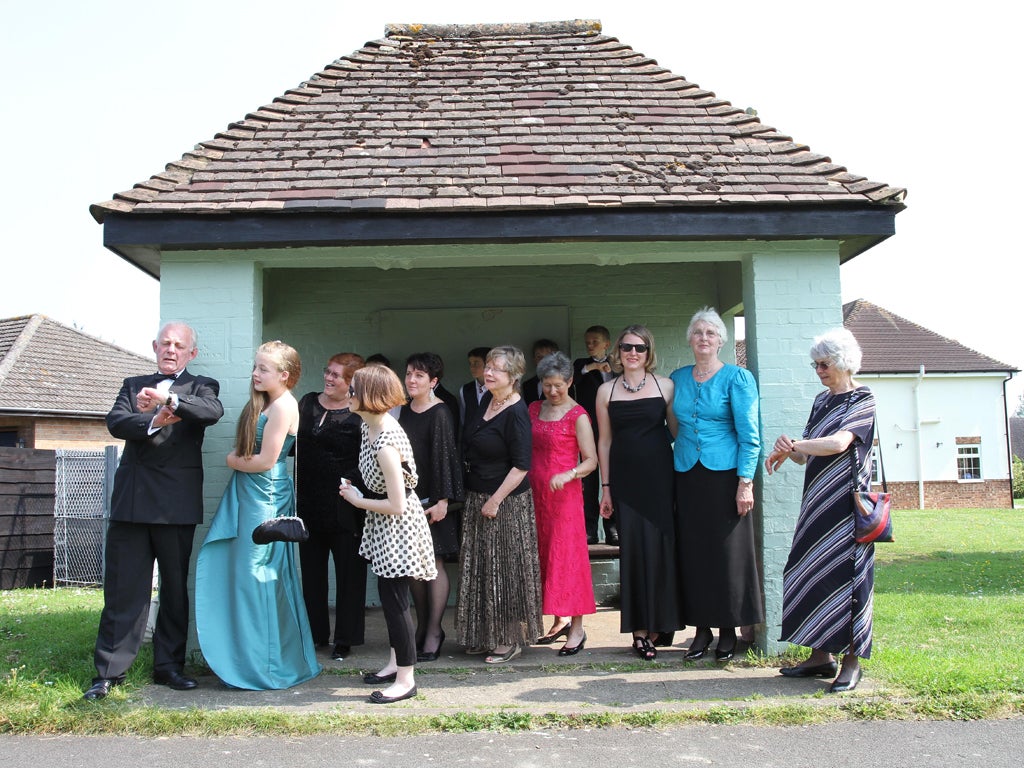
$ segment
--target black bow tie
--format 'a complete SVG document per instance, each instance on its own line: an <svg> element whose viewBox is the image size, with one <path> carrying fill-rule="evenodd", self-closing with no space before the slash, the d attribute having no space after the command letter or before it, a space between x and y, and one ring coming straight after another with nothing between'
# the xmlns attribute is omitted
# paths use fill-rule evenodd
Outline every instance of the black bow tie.
<svg viewBox="0 0 1024 768"><path fill-rule="evenodd" d="M165 374L158 372L153 375L153 379L158 382L169 379L173 381L178 378L178 374Z"/></svg>

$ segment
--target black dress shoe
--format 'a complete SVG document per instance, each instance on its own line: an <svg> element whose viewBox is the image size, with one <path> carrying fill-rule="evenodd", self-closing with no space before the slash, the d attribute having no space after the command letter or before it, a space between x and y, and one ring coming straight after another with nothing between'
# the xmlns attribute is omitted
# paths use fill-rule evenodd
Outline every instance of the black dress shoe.
<svg viewBox="0 0 1024 768"><path fill-rule="evenodd" d="M172 670L170 671L155 671L153 675L153 683L160 685L164 685L175 690L191 690L196 688L198 684L195 679L188 677L177 671Z"/></svg>
<svg viewBox="0 0 1024 768"><path fill-rule="evenodd" d="M817 665L810 666L804 665L799 665L791 667L785 667L780 669L780 673L784 676L795 678L818 677L832 677L836 675L838 667L836 662L832 661Z"/></svg>
<svg viewBox="0 0 1024 768"><path fill-rule="evenodd" d="M571 626L571 621L567 621L561 628L554 632L542 636L537 639L534 644L543 645L550 645L556 640L561 637L567 637Z"/></svg>
<svg viewBox="0 0 1024 768"><path fill-rule="evenodd" d="M124 679L113 679L99 678L94 680L92 684L83 694L83 699L88 700L95 700L105 698L109 693L112 687L121 684Z"/></svg>
<svg viewBox="0 0 1024 768"><path fill-rule="evenodd" d="M614 527L610 526L605 528L605 544L613 546L618 546L620 542L620 538L617 529Z"/></svg>
<svg viewBox="0 0 1024 768"><path fill-rule="evenodd" d="M852 676L850 680L843 682L836 681L832 683L828 690L829 693L839 693L852 691L855 689L862 678L862 671L859 666Z"/></svg>
<svg viewBox="0 0 1024 768"><path fill-rule="evenodd" d="M588 534L587 541L588 546L597 545L599 542L597 535L589 536Z"/></svg>
<svg viewBox="0 0 1024 768"><path fill-rule="evenodd" d="M397 673L393 672L392 674L382 676L375 673L369 673L363 676L363 681L366 684L377 684L390 683L396 680Z"/></svg>
<svg viewBox="0 0 1024 768"><path fill-rule="evenodd" d="M349 645L341 644L335 644L332 651L332 660L338 661L342 661L351 653L351 648Z"/></svg>
<svg viewBox="0 0 1024 768"><path fill-rule="evenodd" d="M671 647L674 643L674 632L660 632L652 642L655 647Z"/></svg>

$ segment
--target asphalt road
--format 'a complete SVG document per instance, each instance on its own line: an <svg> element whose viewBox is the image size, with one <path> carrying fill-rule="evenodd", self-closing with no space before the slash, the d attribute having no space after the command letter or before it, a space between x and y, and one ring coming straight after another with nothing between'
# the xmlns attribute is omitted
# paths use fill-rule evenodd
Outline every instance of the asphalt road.
<svg viewBox="0 0 1024 768"><path fill-rule="evenodd" d="M183 737L148 739L134 737L0 736L0 765L13 768L101 766L105 768L181 768L185 766L215 766L219 768L354 766L361 768L428 768L432 766L459 766L517 768L546 768L655 766L662 768L709 765L742 768L945 768L1018 768L1024 761L1024 719L969 722L861 722L799 727L693 726L668 729L605 729L590 731L542 731L502 734L491 733L445 734L412 737L204 738Z"/></svg>

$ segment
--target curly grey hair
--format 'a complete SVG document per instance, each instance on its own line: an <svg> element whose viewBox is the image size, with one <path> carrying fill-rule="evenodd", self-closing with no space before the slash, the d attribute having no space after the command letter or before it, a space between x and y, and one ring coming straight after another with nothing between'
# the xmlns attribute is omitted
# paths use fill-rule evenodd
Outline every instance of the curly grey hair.
<svg viewBox="0 0 1024 768"><path fill-rule="evenodd" d="M862 359L862 351L856 339L850 331L844 328L835 328L815 338L810 351L810 358L815 361L827 360L839 370L846 371L853 375L860 370Z"/></svg>
<svg viewBox="0 0 1024 768"><path fill-rule="evenodd" d="M541 359L537 366L537 376L542 381L553 376L559 376L567 383L572 380L573 370L572 362L565 354L559 351L555 351Z"/></svg>

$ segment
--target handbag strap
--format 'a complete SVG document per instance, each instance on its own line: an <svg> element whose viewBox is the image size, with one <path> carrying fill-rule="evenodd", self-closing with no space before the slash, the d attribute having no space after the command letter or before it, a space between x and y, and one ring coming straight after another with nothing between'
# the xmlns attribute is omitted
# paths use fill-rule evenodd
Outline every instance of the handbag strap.
<svg viewBox="0 0 1024 768"><path fill-rule="evenodd" d="M859 479L857 470L856 451L856 446L854 441L849 446L851 466L851 480L852 490L855 492L859 491ZM883 487L883 492L888 493L887 484L884 469L884 463L882 459L881 444L881 440L877 433L877 423L876 421L874 431L878 441L879 473L880 473ZM870 459L870 450L874 447L869 445L869 461ZM869 491L871 481L869 473Z"/></svg>

